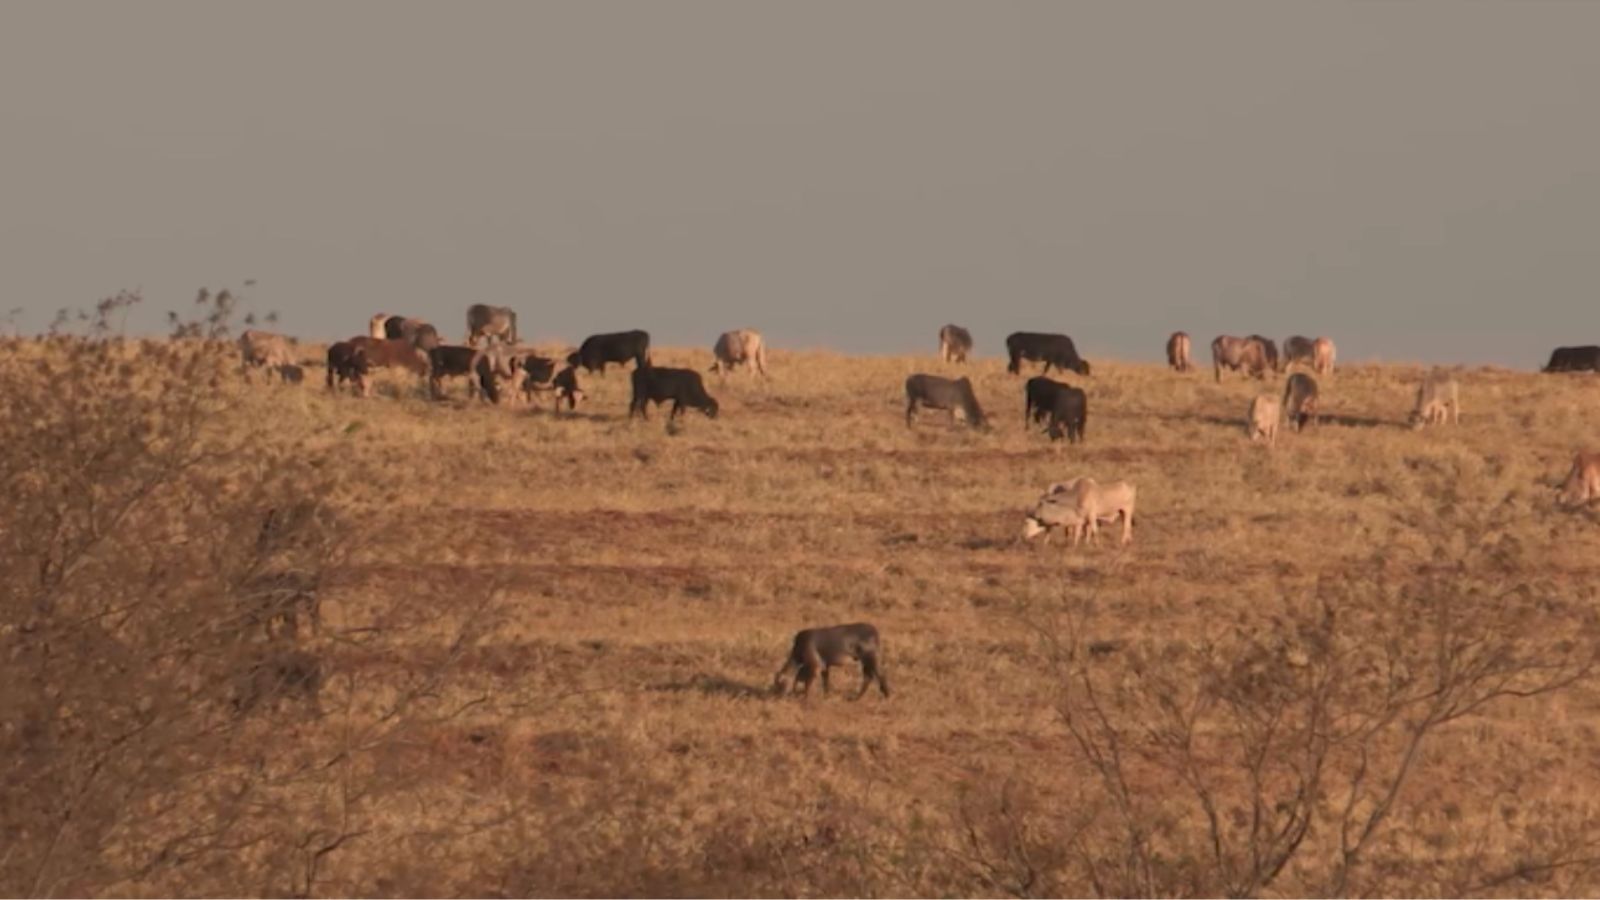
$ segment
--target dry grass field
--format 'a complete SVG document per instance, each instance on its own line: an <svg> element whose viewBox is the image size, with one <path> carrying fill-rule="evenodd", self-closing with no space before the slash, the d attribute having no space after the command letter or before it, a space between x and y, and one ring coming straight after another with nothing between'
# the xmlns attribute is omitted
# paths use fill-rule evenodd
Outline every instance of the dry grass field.
<svg viewBox="0 0 1600 900"><path fill-rule="evenodd" d="M576 415L468 402L458 381L445 402L428 401L409 377L385 373L373 399L327 394L314 368L303 386L247 385L230 372L153 409L129 427L127 395L148 395L177 364L126 348L43 372L44 360L78 351L22 342L6 349L8 476L21 492L6 524L6 716L0 891L6 894L532 895L1557 895L1597 893L1600 695L1593 680L1600 517L1553 503L1574 449L1591 445L1600 378L1463 368L1463 422L1414 432L1405 425L1421 366L1352 366L1322 380L1324 422L1269 449L1245 440L1244 411L1262 382L1093 358L1087 443L1067 447L1022 426L1022 381L991 356L961 368L936 359L774 351L771 378L706 378L722 416L628 422L626 372L585 379L591 400ZM227 632L221 573L262 569L263 511L306 507L320 524L314 555L324 623L293 641ZM770 682L798 628L855 621L881 629L893 697L850 701L859 673L850 666L827 698L774 699ZM1048 483L1077 475L1133 481L1139 499L1132 547L1023 543L1022 517ZM970 373L994 429L979 433L930 412L906 428L902 382L912 372ZM228 673L285 642L319 667L320 691L242 705ZM116 472L182 445L206 448L130 487L45 471ZM706 369L708 350L665 348L655 362ZM135 464L80 438L92 413L110 424L93 433ZM71 491L100 498L59 513ZM81 388L59 379L103 372Z"/></svg>

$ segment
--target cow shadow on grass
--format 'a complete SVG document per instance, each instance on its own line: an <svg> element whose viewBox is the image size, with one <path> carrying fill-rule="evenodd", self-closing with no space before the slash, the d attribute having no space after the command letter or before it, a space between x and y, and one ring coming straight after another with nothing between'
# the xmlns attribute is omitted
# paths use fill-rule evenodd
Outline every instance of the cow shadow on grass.
<svg viewBox="0 0 1600 900"><path fill-rule="evenodd" d="M700 672L687 679L651 685L648 689L652 691L677 693L692 692L708 696L722 696L743 699L755 699L769 696L770 692L754 685L720 676Z"/></svg>
<svg viewBox="0 0 1600 900"><path fill-rule="evenodd" d="M1343 427L1364 428L1383 428L1406 429L1405 423L1371 417L1335 414L1319 414L1316 419L1315 425L1330 425Z"/></svg>

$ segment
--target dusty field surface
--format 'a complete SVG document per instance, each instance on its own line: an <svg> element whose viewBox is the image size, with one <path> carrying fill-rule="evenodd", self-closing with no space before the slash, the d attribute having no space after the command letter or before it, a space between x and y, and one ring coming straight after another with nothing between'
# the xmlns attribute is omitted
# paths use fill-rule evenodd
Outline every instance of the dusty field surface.
<svg viewBox="0 0 1600 900"><path fill-rule="evenodd" d="M333 476L319 498L339 513L349 547L322 581L324 629L299 641L327 670L315 713L296 701L254 714L247 726L256 770L285 776L315 764L340 774L277 792L277 844L300 848L292 874L248 867L270 840L181 869L76 888L131 893L217 889L249 894L892 894L1297 893L1594 894L1595 802L1600 796L1600 696L1586 676L1535 697L1499 696L1435 724L1410 756L1403 753L1424 715L1404 707L1369 745L1373 771L1406 767L1393 797L1349 788L1363 758L1353 742L1330 750L1312 797L1294 800L1295 764L1254 778L1243 736L1295 718L1295 701L1256 707L1184 694L1189 662L1173 662L1171 693L1130 688L1151 667L1203 646L1226 658L1310 604L1391 613L1415 578L1448 592L1535 590L1544 605L1583 604L1600 568L1600 517L1556 508L1554 495L1575 450L1593 443L1600 378L1462 368L1462 424L1412 431L1406 424L1421 367L1359 365L1321 379L1324 421L1269 448L1247 441L1243 415L1256 392L1282 392L1282 375L1263 381L1096 360L1093 377L1067 376L1090 395L1086 443L1055 444L1022 423L1022 381L992 357L964 367L918 358L773 352L771 378L706 376L722 416L627 421L628 374L586 377L589 401L576 415L467 401L459 381L444 402L427 400L412 380L386 372L373 399L328 394L312 369L304 386L224 385L231 407L257 422L277 422ZM773 698L770 682L798 628L857 621L880 628L893 697L852 700L859 674L848 666L827 697ZM1023 515L1049 483L1078 475L1133 481L1139 493L1133 545L1074 548L1021 540ZM971 430L932 412L905 426L902 382L914 372L971 375L993 430ZM1082 702L1083 673L1100 680L1124 765L1110 778ZM1155 718L1163 696L1201 720L1184 763ZM1377 628L1353 636L1433 659L1423 623L1415 635ZM1291 830L1294 847L1266 878L1250 859L1274 829ZM1371 841L1349 856L1348 823L1389 800ZM663 349L656 364L708 366L707 351ZM1292 654L1276 678L1292 683L1307 666ZM1593 640L1575 612L1570 636L1563 648ZM1309 826L1274 818L1298 802ZM1219 797L1208 811L1194 784Z"/></svg>

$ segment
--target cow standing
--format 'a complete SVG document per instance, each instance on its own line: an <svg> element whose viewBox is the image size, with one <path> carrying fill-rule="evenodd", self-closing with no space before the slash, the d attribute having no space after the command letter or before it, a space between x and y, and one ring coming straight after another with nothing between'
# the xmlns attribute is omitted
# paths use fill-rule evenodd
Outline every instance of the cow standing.
<svg viewBox="0 0 1600 900"><path fill-rule="evenodd" d="M1288 378L1283 396L1282 405L1284 414L1297 433L1301 431L1308 422L1315 424L1318 406L1318 385L1313 377L1304 373L1295 373Z"/></svg>
<svg viewBox="0 0 1600 900"><path fill-rule="evenodd" d="M1070 385L1041 376L1034 376L1025 384L1024 426L1037 423L1049 416L1048 432L1052 440L1059 440L1064 434L1071 444L1083 439L1087 415L1087 400L1085 392Z"/></svg>
<svg viewBox="0 0 1600 900"><path fill-rule="evenodd" d="M1264 440L1269 447L1274 446L1280 421L1282 417L1280 402L1277 398L1263 393L1253 399L1248 411L1247 432L1251 441Z"/></svg>
<svg viewBox="0 0 1600 900"><path fill-rule="evenodd" d="M1333 372L1336 352L1336 348L1332 340L1324 337L1319 337L1314 341L1312 369L1319 375L1330 376Z"/></svg>
<svg viewBox="0 0 1600 900"><path fill-rule="evenodd" d="M579 349L568 357L568 364L575 366L581 366L588 372L599 372L603 374L608 363L624 364L630 360L634 362L637 370L650 366L649 344L651 336L642 330L592 335L584 340Z"/></svg>
<svg viewBox="0 0 1600 900"><path fill-rule="evenodd" d="M675 419L683 407L698 409L709 418L716 419L720 404L706 392L700 373L689 369L646 366L632 371L632 398L629 411L630 421L636 414L648 420L648 404L672 401L672 406L669 415L669 424Z"/></svg>
<svg viewBox="0 0 1600 900"><path fill-rule="evenodd" d="M1169 367L1181 373L1190 371L1192 367L1192 344L1190 336L1185 332L1179 331L1172 334L1169 338L1166 345L1166 351Z"/></svg>
<svg viewBox="0 0 1600 900"><path fill-rule="evenodd" d="M1450 424L1459 424L1459 386L1457 381L1443 370L1435 370L1427 375L1419 387L1414 408L1408 419L1413 429L1419 429L1426 425L1443 424L1448 416Z"/></svg>
<svg viewBox="0 0 1600 900"><path fill-rule="evenodd" d="M1043 372L1047 374L1052 367L1062 371L1074 371L1087 377L1090 373L1090 365L1080 358L1071 337L1062 334L1023 332L1016 332L1006 338L1009 361L1007 371L1011 374L1020 374L1020 365L1023 360L1044 362Z"/></svg>
<svg viewBox="0 0 1600 900"><path fill-rule="evenodd" d="M1571 347L1559 347L1553 351L1548 364L1542 371L1548 373L1586 371L1600 372L1600 346L1586 345Z"/></svg>
<svg viewBox="0 0 1600 900"><path fill-rule="evenodd" d="M1285 371L1298 362L1309 368L1314 368L1315 340L1301 335L1295 335L1285 339L1283 346L1283 363Z"/></svg>
<svg viewBox="0 0 1600 900"><path fill-rule="evenodd" d="M1224 368L1234 371L1245 370L1251 377L1264 378L1268 363L1264 346L1256 339L1222 335L1213 340L1212 346L1215 380L1220 383L1221 373Z"/></svg>
<svg viewBox="0 0 1600 900"><path fill-rule="evenodd" d="M939 334L940 353L942 361L949 363L966 363L973 346L973 339L968 329L952 324L947 324L940 329Z"/></svg>
<svg viewBox="0 0 1600 900"><path fill-rule="evenodd" d="M959 412L973 429L986 427L986 420L978 404L969 378L965 377L954 380L928 374L915 374L908 377L905 383L905 390L907 398L906 423L909 428L912 424L915 412L919 406L949 411L953 422Z"/></svg>
<svg viewBox="0 0 1600 900"><path fill-rule="evenodd" d="M341 387L347 382L352 383L355 390L360 396L365 396L369 393L368 376L370 369L363 347L349 341L340 341L329 346L326 356L326 373L327 389L331 391L335 390L335 380Z"/></svg>
<svg viewBox="0 0 1600 900"><path fill-rule="evenodd" d="M821 628L806 629L796 633L789 655L774 677L773 694L783 695L799 686L803 696L809 696L810 685L820 676L824 694L829 692L829 669L850 661L858 661L862 664L863 684L853 699L860 699L875 681L883 697L890 697L890 690L882 670L882 641L876 628L867 622Z"/></svg>
<svg viewBox="0 0 1600 900"><path fill-rule="evenodd" d="M241 368L247 381L256 369L266 369L269 382L272 373L281 371L281 366L292 365L294 361L291 340L284 335L253 329L242 333L238 341L241 355Z"/></svg>
<svg viewBox="0 0 1600 900"><path fill-rule="evenodd" d="M752 329L737 329L722 333L714 344L713 351L715 360L710 370L721 374L729 372L737 365L744 364L748 372L758 372L765 378L767 374L764 337L759 332Z"/></svg>
<svg viewBox="0 0 1600 900"><path fill-rule="evenodd" d="M503 343L514 344L518 341L516 312L508 307L473 304L467 309L467 345L476 347L480 341L498 340Z"/></svg>
<svg viewBox="0 0 1600 900"><path fill-rule="evenodd" d="M1052 528L1061 527L1068 535L1070 546L1078 546L1086 535L1091 544L1096 539L1100 522L1122 520L1121 544L1125 546L1132 541L1132 521L1136 499L1136 489L1130 482L1120 481L1100 485L1093 478L1081 477L1067 482L1053 484L1025 519L1023 537L1028 540L1040 534L1047 534Z"/></svg>

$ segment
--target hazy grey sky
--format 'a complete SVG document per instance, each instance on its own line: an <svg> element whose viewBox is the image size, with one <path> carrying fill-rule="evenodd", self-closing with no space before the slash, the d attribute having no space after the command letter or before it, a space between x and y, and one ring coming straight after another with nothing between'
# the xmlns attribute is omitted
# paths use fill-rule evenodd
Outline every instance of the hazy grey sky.
<svg viewBox="0 0 1600 900"><path fill-rule="evenodd" d="M281 312L283 331L313 337L347 337L375 310L422 315L458 336L466 304L480 300L516 306L527 334L575 339L594 331L644 327L662 344L708 344L722 328L756 326L778 347L830 346L851 351L930 351L944 321L968 324L987 355L1015 328L1068 332L1087 356L1152 359L1175 327L1205 343L1217 332L1332 335L1345 358L1487 361L1533 367L1557 343L1600 342L1600 3L1070 2L476 2L8 2L0 3L0 310L22 306L24 330L40 329L56 310L138 285L148 301L137 325L155 331L165 310L188 306L196 289L257 281L252 304Z"/></svg>

